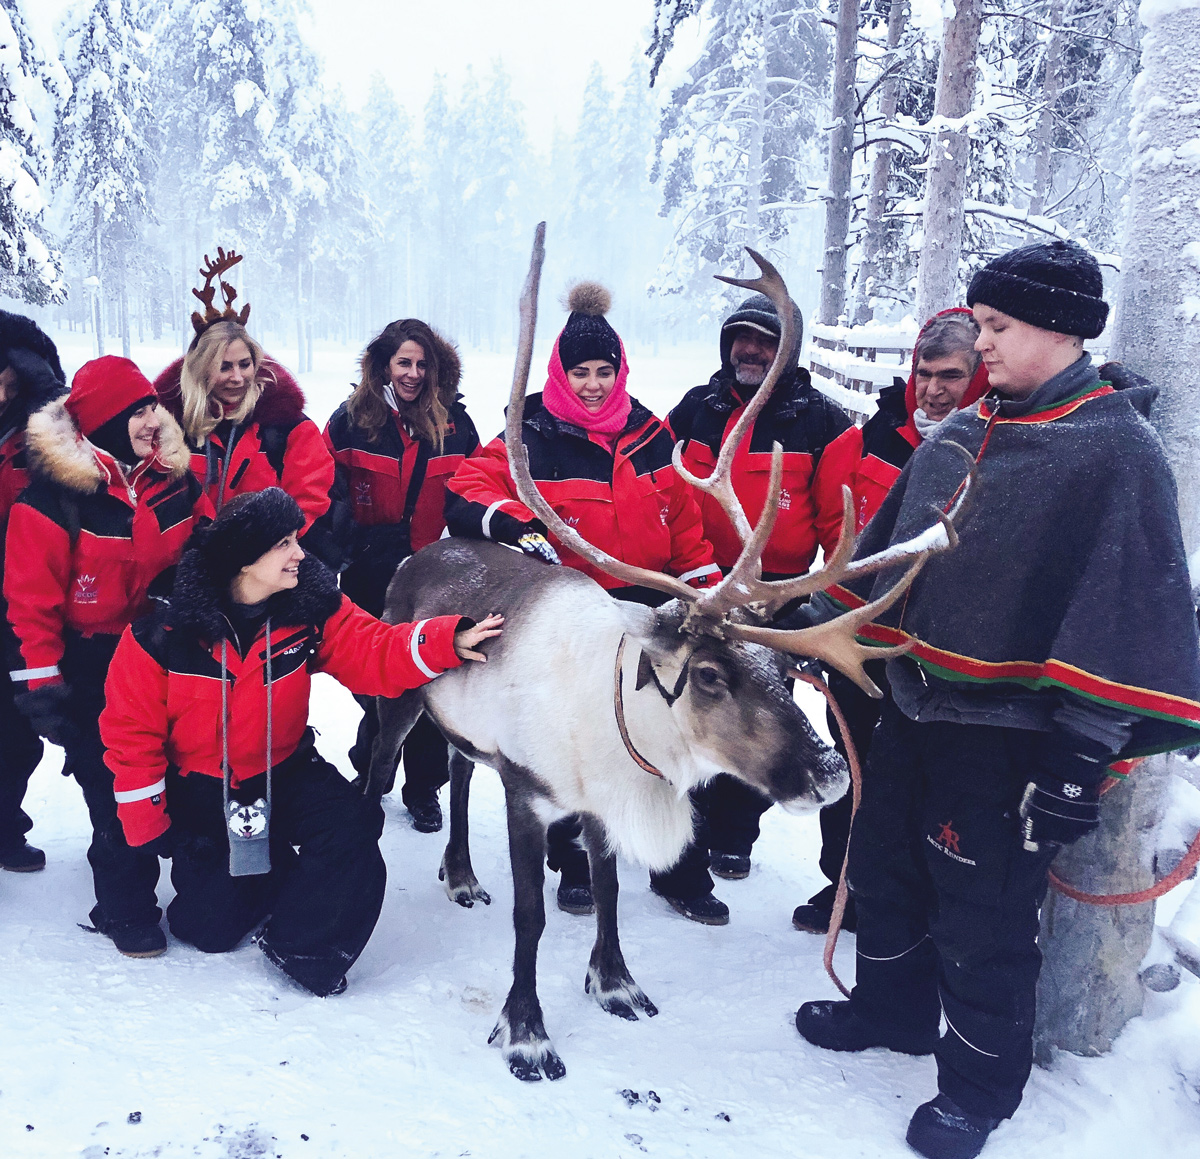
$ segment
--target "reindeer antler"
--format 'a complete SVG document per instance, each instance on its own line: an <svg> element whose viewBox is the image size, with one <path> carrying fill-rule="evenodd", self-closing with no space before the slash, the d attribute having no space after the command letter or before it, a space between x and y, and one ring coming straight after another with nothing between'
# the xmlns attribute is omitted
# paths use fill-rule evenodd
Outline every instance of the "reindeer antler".
<svg viewBox="0 0 1200 1159"><path fill-rule="evenodd" d="M194 311L190 317L197 336L215 322L229 320L245 325L250 313L249 303L245 304L240 312L234 310L233 304L237 296L237 289L219 277L242 261L243 257L234 250L226 251L222 247L218 247L216 260L210 259L206 253L200 271L205 280L201 289L193 288L192 293L205 307L204 315ZM212 284L215 277L226 303L224 311L217 310L214 303L217 286Z"/></svg>
<svg viewBox="0 0 1200 1159"><path fill-rule="evenodd" d="M771 394L795 345L792 301L781 276L768 260L748 249L763 274L755 280L720 279L770 296L781 318L780 343L768 374L726 441L711 475L702 481L681 466L681 444L677 444L672 460L683 479L719 500L743 540L742 552L727 576L714 588L701 593L675 577L620 561L587 541L555 512L534 483L522 434L524 403L531 366L546 223L536 227L530 266L520 301L520 335L505 432L508 461L517 495L563 545L616 580L665 592L690 604L684 630L708 630L793 654L819 658L836 667L873 697L881 694L862 669L865 660L887 658L906 652L908 645L892 648L867 647L856 642L856 630L888 609L907 591L929 557L956 546L955 520L961 516L975 481L975 461L964 448L947 440L946 445L963 454L971 467L949 513L935 512L938 522L919 536L852 563L855 542L853 501L849 488L843 487L843 526L836 551L817 572L783 581L762 581L761 558L777 519L782 475L782 447L773 445L771 473L766 502L757 524L752 530L730 481L734 453ZM905 575L882 596L827 623L796 631L729 622L728 616L736 607L761 603L768 611L846 580L894 566L911 559Z"/></svg>

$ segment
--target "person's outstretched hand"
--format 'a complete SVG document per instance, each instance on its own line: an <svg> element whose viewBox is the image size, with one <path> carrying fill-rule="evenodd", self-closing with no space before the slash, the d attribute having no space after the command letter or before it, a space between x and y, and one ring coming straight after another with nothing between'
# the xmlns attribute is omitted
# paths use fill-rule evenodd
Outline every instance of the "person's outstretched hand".
<svg viewBox="0 0 1200 1159"><path fill-rule="evenodd" d="M493 613L471 627L456 632L454 638L454 649L459 659L486 662L487 657L476 649L483 641L502 635L503 615Z"/></svg>

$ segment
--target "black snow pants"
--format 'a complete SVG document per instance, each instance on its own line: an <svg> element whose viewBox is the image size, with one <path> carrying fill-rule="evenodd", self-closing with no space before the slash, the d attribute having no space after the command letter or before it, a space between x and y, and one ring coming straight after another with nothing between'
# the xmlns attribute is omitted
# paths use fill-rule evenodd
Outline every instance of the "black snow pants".
<svg viewBox="0 0 1200 1159"><path fill-rule="evenodd" d="M83 636L69 631L65 637L61 672L70 691L69 712L74 731L65 747L64 775L74 776L83 793L92 825L92 839L87 856L92 869L97 906L90 915L94 925L103 931L116 926L137 927L157 924L162 915L155 896L160 867L157 855L128 846L118 816L113 787L114 775L103 762L104 749L99 730L99 717L104 705L104 681L120 636L112 635Z"/></svg>
<svg viewBox="0 0 1200 1159"><path fill-rule="evenodd" d="M400 796L405 805L426 800L449 780L447 742L429 718L422 714L410 731L398 755L397 768L402 754L405 777ZM348 566L340 578L341 589L350 599L372 615L381 618L385 609L386 593L393 573L404 557L399 554L382 563L369 559ZM355 696L364 713L358 728L355 742L348 754L352 767L364 778L369 772L373 744L379 728L375 697ZM391 792L390 782L386 792Z"/></svg>
<svg viewBox="0 0 1200 1159"><path fill-rule="evenodd" d="M886 701L864 774L863 798L850 841L849 884L857 906L857 975L851 1001L859 1015L874 1024L900 1032L929 1032L944 1014L947 1027L936 1049L939 1089L970 1114L1002 1118L1014 1114L1031 1069L1036 984L1042 958L1037 943L1040 910L1054 848L1026 852L1019 834L1018 810L1039 733L1000 727L912 721Z"/></svg>
<svg viewBox="0 0 1200 1159"><path fill-rule="evenodd" d="M297 982L315 994L327 995L361 954L375 926L385 897L386 867L378 846L384 819L382 808L359 793L314 750L311 731L298 751L274 769L270 846L272 868L270 874L231 877L220 779L202 774L182 775L172 769L167 776L167 805L178 840L172 859L172 879L177 895L168 907L168 922L173 935L207 953L228 952L270 915L262 935L262 950ZM234 795L247 803L266 794L265 773L242 784Z"/></svg>
<svg viewBox="0 0 1200 1159"><path fill-rule="evenodd" d="M42 741L14 704L14 687L8 675L9 670L23 668L7 620L7 605L0 595L0 654L5 662L0 673L0 855L22 848L33 823L22 807L29 780L40 761L44 751Z"/></svg>

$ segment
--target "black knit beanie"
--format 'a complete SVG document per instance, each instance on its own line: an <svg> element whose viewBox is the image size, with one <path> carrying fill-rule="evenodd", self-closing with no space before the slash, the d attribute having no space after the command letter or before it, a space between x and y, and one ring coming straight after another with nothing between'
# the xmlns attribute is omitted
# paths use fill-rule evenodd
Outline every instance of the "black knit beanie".
<svg viewBox="0 0 1200 1159"><path fill-rule="evenodd" d="M732 346L738 327L748 327L778 339L781 335L781 324L774 302L764 294L754 294L747 298L723 321L720 336L721 363L728 364ZM804 324L801 310L793 302L796 345L791 365L796 365L803 342Z"/></svg>
<svg viewBox="0 0 1200 1159"><path fill-rule="evenodd" d="M611 305L611 295L604 287L594 282L581 282L571 288L566 305L571 312L567 322L558 339L559 356L564 370L568 370L585 362L593 360L608 361L619 373L621 366L621 344L618 336L604 316Z"/></svg>
<svg viewBox="0 0 1200 1159"><path fill-rule="evenodd" d="M112 455L118 461L127 465L136 465L139 459L131 444L128 427L129 420L136 411L147 405L157 402L157 395L151 394L133 402L94 431L88 438L89 442Z"/></svg>
<svg viewBox="0 0 1200 1159"><path fill-rule="evenodd" d="M968 307L981 303L1039 328L1087 339L1097 338L1104 329L1109 308L1103 297L1103 280L1099 265L1093 256L1075 242L1057 240L1047 243L1036 243L1017 248L992 260L973 276L967 294Z"/></svg>
<svg viewBox="0 0 1200 1159"><path fill-rule="evenodd" d="M222 586L230 581L246 566L253 563L283 539L303 526L304 516L297 502L281 488L272 487L262 491L237 496L225 505L215 521L197 528L188 541L188 549L197 551L213 581Z"/></svg>

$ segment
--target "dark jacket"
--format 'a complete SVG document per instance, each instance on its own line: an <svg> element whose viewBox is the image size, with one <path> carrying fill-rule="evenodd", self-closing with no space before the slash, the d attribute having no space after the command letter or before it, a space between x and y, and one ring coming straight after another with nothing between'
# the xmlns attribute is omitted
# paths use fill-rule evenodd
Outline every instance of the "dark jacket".
<svg viewBox="0 0 1200 1159"><path fill-rule="evenodd" d="M192 468L217 510L232 496L279 486L296 500L305 516L304 532L329 509L334 463L317 426L302 412L306 401L298 384L282 365L267 357L260 368L265 386L249 420L235 429L227 421L219 425L203 446L190 446ZM183 359L176 359L155 379L154 386L161 403L177 421L182 421L181 375ZM223 495L219 489L222 473L227 477ZM223 469L227 453L231 456L227 470ZM232 448L227 447L232 434Z"/></svg>
<svg viewBox="0 0 1200 1159"><path fill-rule="evenodd" d="M1175 484L1160 441L1145 418L1156 391L1136 386L1119 393L1099 382L1086 354L1023 401L989 398L953 417L918 449L860 538L859 557L918 535L931 525L930 507L948 508L967 471L953 439L978 461L976 494L959 527L959 546L929 560L906 597L862 630L864 638L885 644L912 642L908 656L888 662L888 675L896 705L910 718L1047 730L1060 728L1106 742L1122 759L1194 743L1200 726L1200 645L1178 518ZM839 606L859 606L898 578L895 568L815 597L816 609L827 617Z"/></svg>
<svg viewBox="0 0 1200 1159"><path fill-rule="evenodd" d="M700 586L719 576L691 489L671 466L673 440L667 427L636 400L613 453L602 438L557 418L543 407L541 393L526 398L522 437L529 456L532 477L554 510L592 544L627 563L666 572ZM472 538L486 538L513 544L526 529L543 530L531 511L518 500L509 470L504 437L497 437L479 454L462 462L447 488L446 521L452 534ZM624 586L552 539L565 564L583 571L609 590Z"/></svg>
<svg viewBox="0 0 1200 1159"><path fill-rule="evenodd" d="M270 684L266 678L265 624L244 654L235 646L226 647L229 760L233 787L267 770L266 719L269 696L272 715L272 765L279 765L298 750L307 728L312 673L326 671L359 695L395 697L460 664L452 646L458 615L387 626L339 593L334 576L317 560L308 556L301 564L298 586L269 600L272 670ZM168 765L186 773L222 778L221 677L222 642L230 631L219 594L189 553L181 563L169 608L160 607L125 630L110 666L100 727L126 838L131 845L145 844L169 828L164 781Z"/></svg>
<svg viewBox="0 0 1200 1159"><path fill-rule="evenodd" d="M30 416L25 433L32 481L13 508L9 519L4 589L9 618L20 648L13 679L31 689L63 680L59 672L66 631L119 635L132 620L148 611L147 591L153 578L177 561L196 521L212 510L189 469L189 457L179 426L162 411L158 451L125 475L112 456L84 440L61 399Z"/></svg>
<svg viewBox="0 0 1200 1159"><path fill-rule="evenodd" d="M773 443L780 442L784 452L782 491L777 522L763 556L763 572L778 575L796 575L808 570L819 546L830 554L837 543L842 521L841 481L824 464L823 451L852 423L844 411L812 386L808 370L797 367L787 370L747 438L735 454L732 466L733 488L753 525L765 504ZM707 384L693 388L671 412L667 420L675 439L683 442L683 463L694 475L710 475L722 445L746 404L727 360ZM723 569L733 566L742 545L723 509L712 496L699 495L704 534L713 545L716 561ZM723 341L722 354L727 359L729 343Z"/></svg>

